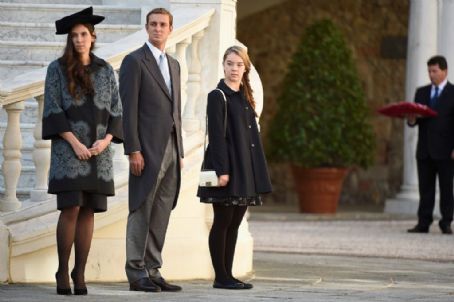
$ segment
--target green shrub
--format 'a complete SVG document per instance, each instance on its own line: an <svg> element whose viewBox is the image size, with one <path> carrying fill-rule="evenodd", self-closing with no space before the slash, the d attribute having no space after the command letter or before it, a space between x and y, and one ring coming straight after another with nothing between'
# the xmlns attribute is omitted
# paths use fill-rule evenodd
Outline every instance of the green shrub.
<svg viewBox="0 0 454 302"><path fill-rule="evenodd" d="M278 99L278 110L271 124L267 150L271 160L292 162L297 165L309 168L314 167L346 167L354 165L358 165L365 168L373 162L375 138L371 127L367 121L368 109L365 103L364 93L353 62L351 52L347 46L339 29L329 20L323 20L315 23L307 28L304 33L299 48L294 55L290 64L288 73L285 78L283 92Z"/></svg>

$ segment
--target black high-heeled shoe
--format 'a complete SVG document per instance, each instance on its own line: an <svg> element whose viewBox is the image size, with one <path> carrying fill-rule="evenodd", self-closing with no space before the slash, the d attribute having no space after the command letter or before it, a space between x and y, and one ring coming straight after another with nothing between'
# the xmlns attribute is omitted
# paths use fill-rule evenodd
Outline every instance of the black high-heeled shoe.
<svg viewBox="0 0 454 302"><path fill-rule="evenodd" d="M70 275L72 280L73 280L74 288L74 295L87 295L88 293L87 287L82 287L78 288L77 289L75 280L76 278L76 274L74 270L73 270Z"/></svg>
<svg viewBox="0 0 454 302"><path fill-rule="evenodd" d="M57 283L56 287L56 291L58 295L72 295L72 293L71 288L62 288L58 286L58 278L59 272L56 272L55 275L56 283Z"/></svg>

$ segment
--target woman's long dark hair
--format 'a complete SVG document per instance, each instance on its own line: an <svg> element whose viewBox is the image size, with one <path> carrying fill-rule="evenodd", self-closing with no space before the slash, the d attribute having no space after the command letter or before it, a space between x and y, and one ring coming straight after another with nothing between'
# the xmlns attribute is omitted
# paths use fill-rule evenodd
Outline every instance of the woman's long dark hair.
<svg viewBox="0 0 454 302"><path fill-rule="evenodd" d="M72 41L72 35L70 31L67 36L66 44L62 58L61 57L63 64L66 68L66 73L68 84L68 89L70 94L73 98L78 99L83 95L87 95L94 96L94 90L90 75L81 61L79 53L75 49L74 45ZM96 38L94 30L94 26L91 24L80 24L87 28L92 36ZM95 42L92 42L90 49L90 56L95 44Z"/></svg>

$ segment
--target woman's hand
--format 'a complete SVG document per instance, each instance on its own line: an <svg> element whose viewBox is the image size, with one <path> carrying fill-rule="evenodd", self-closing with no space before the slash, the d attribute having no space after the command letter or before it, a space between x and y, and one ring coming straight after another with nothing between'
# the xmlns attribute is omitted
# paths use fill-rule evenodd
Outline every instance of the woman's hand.
<svg viewBox="0 0 454 302"><path fill-rule="evenodd" d="M89 150L92 155L96 156L98 155L105 150L110 143L112 139L112 135L111 134L107 134L105 138L95 141L92 146Z"/></svg>
<svg viewBox="0 0 454 302"><path fill-rule="evenodd" d="M83 144L78 141L72 144L71 145L76 155L79 160L89 160L92 155L88 148Z"/></svg>
<svg viewBox="0 0 454 302"><path fill-rule="evenodd" d="M220 175L218 179L218 183L220 187L226 186L228 184L229 180L229 175Z"/></svg>
<svg viewBox="0 0 454 302"><path fill-rule="evenodd" d="M71 132L63 132L59 134L59 135L68 142L71 146L76 156L79 160L88 160L92 155L91 153L86 146L79 141L75 135Z"/></svg>

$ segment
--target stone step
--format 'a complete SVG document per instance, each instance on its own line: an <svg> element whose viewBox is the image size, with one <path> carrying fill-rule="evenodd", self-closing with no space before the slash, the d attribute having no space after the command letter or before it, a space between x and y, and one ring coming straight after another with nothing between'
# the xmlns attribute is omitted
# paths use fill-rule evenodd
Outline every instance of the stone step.
<svg viewBox="0 0 454 302"><path fill-rule="evenodd" d="M14 61L50 61L58 57L62 54L65 44L62 42L37 42L15 41L0 41L0 58L4 63L6 65L13 65L8 63L9 60Z"/></svg>
<svg viewBox="0 0 454 302"><path fill-rule="evenodd" d="M38 61L0 61L0 82L8 78L11 78L16 76L30 71L34 69L41 68L47 66L50 62Z"/></svg>
<svg viewBox="0 0 454 302"><path fill-rule="evenodd" d="M7 3L20 3L41 4L84 4L88 6L89 5L102 5L103 0L2 0L0 2Z"/></svg>
<svg viewBox="0 0 454 302"><path fill-rule="evenodd" d="M0 36L3 41L15 41L19 40L30 41L66 42L66 35L55 35L55 24L51 22L45 23L31 23L9 22L2 21L0 24ZM97 42L102 43L108 43L113 42L140 30L144 27L139 25L109 24L102 23L96 26L97 38ZM24 21L30 21L25 19L24 19Z"/></svg>
<svg viewBox="0 0 454 302"><path fill-rule="evenodd" d="M65 46L65 42L39 42L17 41L4 41L0 40L0 60L5 61L11 60L18 61L50 61L54 60L62 55ZM98 47L102 47L106 45L105 43L97 43L96 46Z"/></svg>
<svg viewBox="0 0 454 302"><path fill-rule="evenodd" d="M27 22L46 23L52 23L66 15L72 14L87 7L86 5L47 4L7 3L0 3L0 20L5 21L15 22L18 20L23 20ZM94 14L102 15L106 17L102 24L133 24L140 25L141 21L141 10L137 8L133 8L112 6L93 6Z"/></svg>

